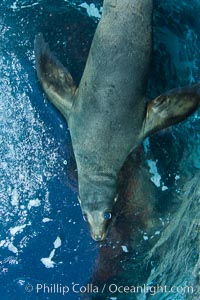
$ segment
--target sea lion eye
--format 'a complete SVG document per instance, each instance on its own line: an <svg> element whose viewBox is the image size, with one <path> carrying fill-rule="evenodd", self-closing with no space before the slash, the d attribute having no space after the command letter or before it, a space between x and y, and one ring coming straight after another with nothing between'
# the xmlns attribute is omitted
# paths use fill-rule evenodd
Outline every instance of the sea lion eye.
<svg viewBox="0 0 200 300"><path fill-rule="evenodd" d="M105 220L109 220L113 217L112 216L111 212L105 212L104 214L104 218Z"/></svg>
<svg viewBox="0 0 200 300"><path fill-rule="evenodd" d="M83 216L84 221L87 222L88 220L86 213L84 213Z"/></svg>

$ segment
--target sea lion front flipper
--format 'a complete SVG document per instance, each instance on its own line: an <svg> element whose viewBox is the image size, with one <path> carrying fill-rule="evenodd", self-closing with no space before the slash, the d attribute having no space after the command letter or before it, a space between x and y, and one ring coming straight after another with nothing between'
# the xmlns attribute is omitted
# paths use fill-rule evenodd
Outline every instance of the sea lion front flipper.
<svg viewBox="0 0 200 300"><path fill-rule="evenodd" d="M200 83L195 85L182 88L174 89L163 94L159 96L155 99L148 103L146 113L145 119L143 124L142 135L142 139L153 133L182 121L190 115L197 109L200 104Z"/></svg>
<svg viewBox="0 0 200 300"><path fill-rule="evenodd" d="M64 116L67 119L70 110L72 106L74 100L74 96L76 89L76 87L72 78L72 77L68 71L57 59L51 52L48 45L44 40L43 35L40 33L35 37L34 46L36 65L37 74L41 84L42 84L43 88L47 95L50 100Z"/></svg>

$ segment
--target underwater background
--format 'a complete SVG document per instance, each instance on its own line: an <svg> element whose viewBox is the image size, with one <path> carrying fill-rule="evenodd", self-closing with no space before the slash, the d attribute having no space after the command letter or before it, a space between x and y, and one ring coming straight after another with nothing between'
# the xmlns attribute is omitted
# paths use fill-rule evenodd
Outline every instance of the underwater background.
<svg viewBox="0 0 200 300"><path fill-rule="evenodd" d="M38 83L34 63L33 42L36 34L42 32L51 49L72 74L78 85L86 62L91 42L102 11L102 1L45 0L27 1L1 0L0 7L0 249L0 300L31 299L109 299L113 300L126 299L130 300L161 299L200 299L200 261L199 257L200 237L200 117L199 111L182 123L161 132L146 140L141 148L130 159L122 172L121 178L122 200L129 199L122 214L118 216L117 222L106 243L98 244L91 239L87 225L83 220L77 197L77 173L67 124L59 113L48 101ZM147 98L153 98L165 91L177 87L200 82L200 0L155 0L153 22L153 50L147 94ZM108 291L111 284L118 286L175 286L180 287L178 292L153 293L150 289L140 293L124 293ZM85 287L89 284L99 288L98 293L72 291L73 284ZM186 286L193 286L193 293L183 291ZM64 286L70 289L64 295L62 290ZM39 291L35 290L37 285L43 286ZM43 291L44 283L48 288ZM133 214L126 213L131 210Z"/></svg>

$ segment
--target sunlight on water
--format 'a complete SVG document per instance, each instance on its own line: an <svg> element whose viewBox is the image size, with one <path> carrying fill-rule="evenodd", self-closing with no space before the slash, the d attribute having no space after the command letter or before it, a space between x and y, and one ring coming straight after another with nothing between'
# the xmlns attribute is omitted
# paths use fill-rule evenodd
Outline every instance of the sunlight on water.
<svg viewBox="0 0 200 300"><path fill-rule="evenodd" d="M48 191L46 183L54 177L54 172L58 159L59 155L54 148L54 141L46 132L46 128L34 109L31 104L29 96L32 92L32 89L28 74L21 65L15 54L11 52L9 60L4 57L0 57L1 78L0 89L1 104L0 113L0 127L1 131L0 140L0 155L1 159L0 164L1 171L0 176L0 209L4 226L4 233L0 233L3 240L2 247L8 247L12 252L11 241L14 243L14 235L22 232L26 225L31 226L30 219L31 210L38 206L37 203L31 207L31 201L41 201L41 205L44 215L49 213L50 205L48 201ZM17 230L13 235L10 226L17 228L21 226L19 231ZM19 247L24 247L22 242ZM48 161L46 158L48 153Z"/></svg>

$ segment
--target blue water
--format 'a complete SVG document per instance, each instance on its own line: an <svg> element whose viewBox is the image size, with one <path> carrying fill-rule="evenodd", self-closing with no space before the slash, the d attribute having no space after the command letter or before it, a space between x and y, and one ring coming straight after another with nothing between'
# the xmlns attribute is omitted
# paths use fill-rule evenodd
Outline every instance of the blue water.
<svg viewBox="0 0 200 300"><path fill-rule="evenodd" d="M26 284L32 284L35 289L37 283L61 283L69 286L73 282L81 284L86 284L90 277L97 252L96 245L91 239L86 225L83 220L77 198L77 190L76 169L67 125L59 114L46 100L39 86L34 67L33 41L35 35L40 31L47 32L53 28L49 21L52 9L45 1L40 1L40 5L34 6L34 1L4 1L0 5L0 29L1 33L0 60L1 77L0 86L0 155L1 159L0 184L0 210L1 216L0 239L1 243L0 274L1 300L14 299L36 299L34 292L28 294L25 290ZM56 248L52 267L48 268L41 262L41 258L48 258L54 247L54 241L59 237L61 241L61 247ZM66 299L78 299L74 293L68 294ZM47 299L47 296L39 295L40 299ZM69 13L67 4L65 14ZM59 12L54 14L59 19ZM47 217L49 222L43 222ZM51 299L58 298L52 295ZM58 30L60 26L55 26Z"/></svg>
<svg viewBox="0 0 200 300"><path fill-rule="evenodd" d="M99 252L99 246L91 239L87 226L83 220L77 197L77 173L67 125L62 117L44 96L37 79L34 64L33 42L36 34L41 31L61 61L68 66L77 84L80 80L90 45L98 19L93 16L88 16L85 8L77 7L83 1L32 1L2 0L0 6L0 70L1 74L0 85L0 217L0 300L31 299L78 299L83 298L81 294L75 293L70 289L73 284L87 285L95 272L94 268ZM170 88L196 82L200 77L199 66L200 60L199 23L198 18L191 18L191 11L198 16L199 6L198 1L194 1L194 12L189 1L155 1L154 24L154 54L149 83L148 96L152 97ZM184 167L177 172L183 148L188 148L188 157L184 158L186 162L184 166L188 169L187 158L192 155L190 168L200 169L200 143L195 143L199 138L199 114L197 113L187 122L168 133L150 139L151 150L162 178L161 186L177 188L176 178ZM36 286L44 283L50 288L54 284L61 286L69 286L70 290L63 296L60 289L57 293L43 291L36 293ZM99 10L103 1L87 1L88 4L94 3ZM167 203L159 202L160 210L166 209ZM170 195L167 190L162 199L164 201ZM171 146L175 142L175 152ZM173 155L173 164L169 159ZM138 278L142 276L138 271ZM163 191L159 190L159 196Z"/></svg>

